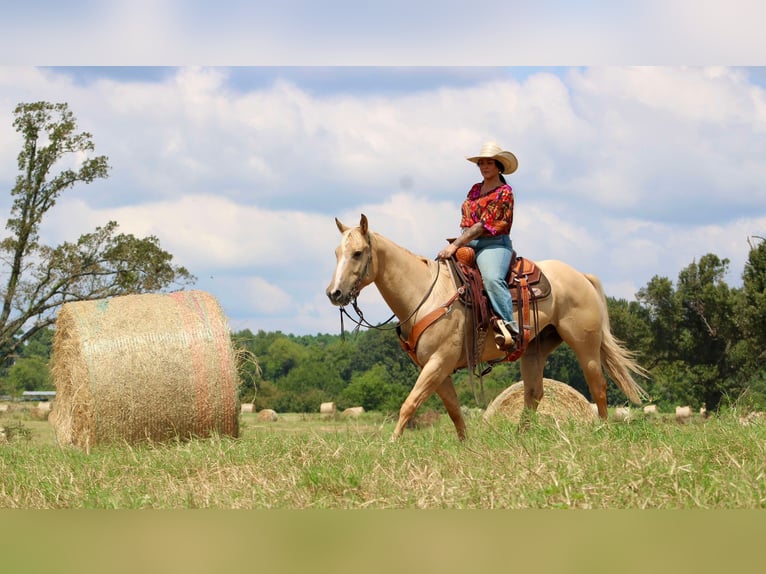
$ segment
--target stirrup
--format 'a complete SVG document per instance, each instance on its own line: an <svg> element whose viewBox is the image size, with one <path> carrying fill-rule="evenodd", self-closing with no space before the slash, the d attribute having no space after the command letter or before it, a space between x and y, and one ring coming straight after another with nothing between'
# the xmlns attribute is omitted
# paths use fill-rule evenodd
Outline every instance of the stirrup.
<svg viewBox="0 0 766 574"><path fill-rule="evenodd" d="M495 331L494 338L495 343L498 348L504 351L512 351L516 345L514 336L502 319L499 319L494 322L494 327Z"/></svg>

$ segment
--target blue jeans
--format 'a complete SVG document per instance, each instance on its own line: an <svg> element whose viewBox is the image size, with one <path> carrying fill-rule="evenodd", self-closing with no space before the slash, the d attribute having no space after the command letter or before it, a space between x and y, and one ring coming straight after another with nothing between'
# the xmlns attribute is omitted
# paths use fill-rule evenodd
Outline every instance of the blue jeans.
<svg viewBox="0 0 766 574"><path fill-rule="evenodd" d="M476 263L482 276L484 286L493 309L497 315L507 323L511 324L517 332L518 326L514 317L512 299L506 279L512 256L512 241L508 235L501 235L492 237L480 237L466 244L475 250L476 256Z"/></svg>

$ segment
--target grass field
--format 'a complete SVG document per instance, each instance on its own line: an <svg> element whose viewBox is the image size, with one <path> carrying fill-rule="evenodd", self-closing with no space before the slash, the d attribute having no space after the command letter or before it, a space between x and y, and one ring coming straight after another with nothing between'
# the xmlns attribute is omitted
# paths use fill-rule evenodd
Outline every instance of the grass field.
<svg viewBox="0 0 766 574"><path fill-rule="evenodd" d="M538 417L524 434L518 432L515 425L498 417L487 423L478 415L468 419L469 439L460 443L447 416L442 416L431 426L407 430L400 441L389 442L394 421L372 412L355 419L323 418L318 415L282 414L275 423L259 422L255 414L242 413L240 438L219 437L166 444L116 445L93 448L88 454L80 448L59 448L49 422L32 420L23 409L0 414L0 424L11 437L0 443L0 508L43 509L311 509L738 509L766 508L766 423L761 419L745 426L735 411L679 425L673 417L637 418L627 423L571 423L559 426L546 417Z"/></svg>

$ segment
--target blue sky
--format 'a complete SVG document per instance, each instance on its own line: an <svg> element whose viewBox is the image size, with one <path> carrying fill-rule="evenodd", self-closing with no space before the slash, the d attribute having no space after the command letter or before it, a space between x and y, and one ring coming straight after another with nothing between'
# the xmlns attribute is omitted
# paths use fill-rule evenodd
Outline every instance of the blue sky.
<svg viewBox="0 0 766 574"><path fill-rule="evenodd" d="M415 252L432 257L456 230L460 203L479 172L466 159L491 138L518 155L520 168L510 179L518 200L513 235L518 253L536 259L557 258L600 276L609 295L629 299L655 275L675 279L679 270L708 252L731 259L730 283L738 284L751 235L766 235L766 99L763 44L750 22L764 11L758 3L741 1L717 12L712 2L702 16L695 2L629 3L621 14L605 2L541 3L552 12L512 2L475 9L472 2L405 4L396 1L363 13L351 2L283 2L277 11L242 2L198 3L136 1L132 3L35 3L3 7L0 47L8 60L0 62L0 190L12 187L20 142L11 122L16 103L35 100L65 101L113 166L109 179L69 191L51 212L42 237L48 242L68 241L114 218L125 232L153 236L200 279L196 286L218 297L233 328L310 334L339 331L338 311L323 296L334 265L333 251L339 237L332 218L355 224L364 211L372 227ZM384 320L390 314L372 287L359 298L368 320ZM32 8L48 8L46 21L34 18ZM22 25L37 27L33 43ZM7 213L9 198L1 194L0 209Z"/></svg>

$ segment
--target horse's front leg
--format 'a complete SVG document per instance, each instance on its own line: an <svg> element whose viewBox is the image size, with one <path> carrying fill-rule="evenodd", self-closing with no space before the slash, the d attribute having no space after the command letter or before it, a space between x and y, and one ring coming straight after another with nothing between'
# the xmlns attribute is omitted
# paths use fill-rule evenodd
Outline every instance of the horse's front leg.
<svg viewBox="0 0 766 574"><path fill-rule="evenodd" d="M392 435L392 440L399 438L402 434L407 423L413 416L417 410L434 392L445 380L449 375L449 371L444 366L442 361L437 358L432 356L423 367L414 386L400 408L399 418Z"/></svg>

